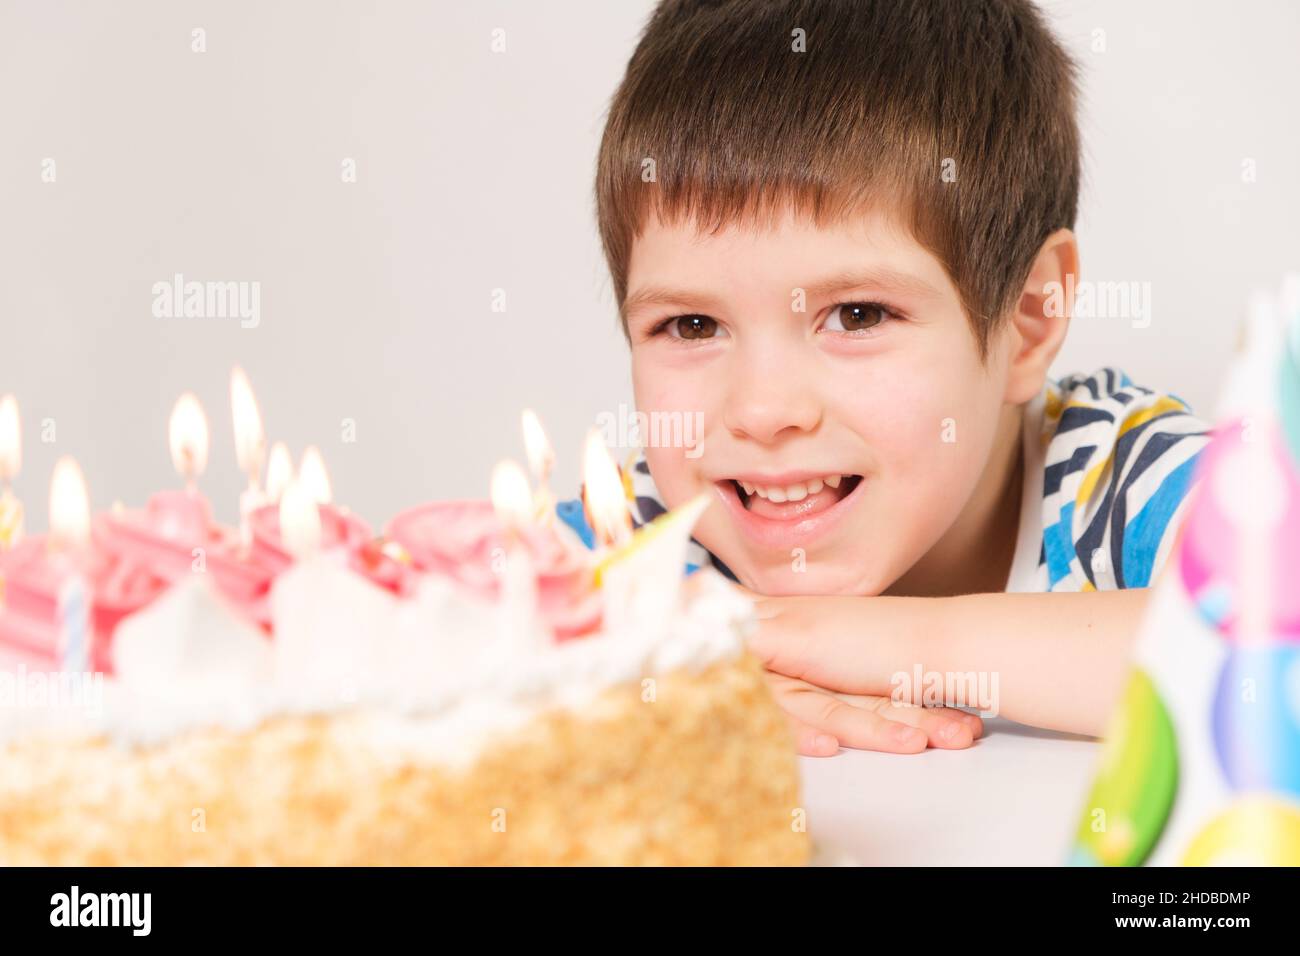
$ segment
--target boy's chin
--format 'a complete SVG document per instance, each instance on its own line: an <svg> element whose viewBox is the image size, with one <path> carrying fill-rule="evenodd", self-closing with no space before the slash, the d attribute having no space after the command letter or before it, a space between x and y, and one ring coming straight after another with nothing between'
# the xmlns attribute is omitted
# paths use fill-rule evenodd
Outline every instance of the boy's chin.
<svg viewBox="0 0 1300 956"><path fill-rule="evenodd" d="M882 593L888 584L878 584L860 574L828 568L795 570L788 565L780 569L767 569L739 570L737 575L746 587L759 594L771 597L823 596L870 596Z"/></svg>

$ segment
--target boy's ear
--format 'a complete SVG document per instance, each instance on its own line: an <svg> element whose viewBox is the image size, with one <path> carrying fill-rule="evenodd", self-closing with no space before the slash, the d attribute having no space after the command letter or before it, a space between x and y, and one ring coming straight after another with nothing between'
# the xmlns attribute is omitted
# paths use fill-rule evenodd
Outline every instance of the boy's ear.
<svg viewBox="0 0 1300 956"><path fill-rule="evenodd" d="M1006 348L1009 348L1007 390L1004 401L1011 404L1023 404L1038 394L1046 380L1049 369L1063 343L1074 306L1074 294L1078 279L1078 249L1074 233L1068 229L1060 229L1050 235L1040 247L1010 318Z"/></svg>

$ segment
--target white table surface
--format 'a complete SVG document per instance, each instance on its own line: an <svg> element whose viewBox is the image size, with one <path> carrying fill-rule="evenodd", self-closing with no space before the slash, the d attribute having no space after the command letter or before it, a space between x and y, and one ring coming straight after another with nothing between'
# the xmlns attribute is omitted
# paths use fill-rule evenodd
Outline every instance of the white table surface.
<svg viewBox="0 0 1300 956"><path fill-rule="evenodd" d="M846 750L831 758L800 758L804 805L817 863L827 865L1061 865L1066 861L1099 758L1100 744L1093 739L1052 733L998 719L985 720L985 735L965 751L928 750L920 754L902 755Z"/></svg>

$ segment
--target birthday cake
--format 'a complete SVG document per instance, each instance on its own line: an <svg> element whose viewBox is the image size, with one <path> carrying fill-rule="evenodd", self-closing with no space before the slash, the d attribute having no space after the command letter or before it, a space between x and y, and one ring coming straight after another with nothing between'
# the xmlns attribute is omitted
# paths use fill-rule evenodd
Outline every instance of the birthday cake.
<svg viewBox="0 0 1300 956"><path fill-rule="evenodd" d="M628 527L589 551L540 496L519 502L523 471L499 468L491 501L434 502L402 513L375 539L358 519L293 480L278 503L249 508L246 529L219 528L190 488L183 500L157 497L146 510L60 520L52 500L52 533L0 552L6 602L0 614L0 785L0 865L331 865L800 864L807 860L793 747L758 662L743 650L751 604L713 571L681 575L691 526L707 503L698 501L634 532Z"/></svg>

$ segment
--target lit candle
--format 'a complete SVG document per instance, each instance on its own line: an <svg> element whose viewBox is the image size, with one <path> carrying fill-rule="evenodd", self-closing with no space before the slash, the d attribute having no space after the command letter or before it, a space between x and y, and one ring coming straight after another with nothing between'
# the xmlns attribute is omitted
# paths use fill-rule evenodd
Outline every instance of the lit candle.
<svg viewBox="0 0 1300 956"><path fill-rule="evenodd" d="M185 480L188 489L193 490L199 477L206 468L210 443L207 419L197 398L192 392L185 392L176 401L169 422L169 446L175 469Z"/></svg>
<svg viewBox="0 0 1300 956"><path fill-rule="evenodd" d="M111 640L118 621L153 600L165 585L152 568L136 559L130 548L118 549L116 532L106 525L112 515L92 522L82 473L69 458L58 463L50 485L50 534L27 537L12 549L0 550L0 576L4 581L4 599L0 619L0 644L8 657L24 660L32 667L58 667L60 656L70 668L110 670Z"/></svg>
<svg viewBox="0 0 1300 956"><path fill-rule="evenodd" d="M281 505L290 486L298 485L296 492L317 506L318 521L321 529L319 548L324 552L342 548L361 563L361 553L372 537L369 525L347 510L332 503L331 483L319 450L312 447L305 452L296 478L290 481L281 494ZM278 573L294 562L294 554L287 546L280 518L283 509L272 505L262 505L249 516L252 556L260 564Z"/></svg>
<svg viewBox="0 0 1300 956"><path fill-rule="evenodd" d="M252 541L250 521L253 512L266 503L260 481L266 449L265 435L261 415L249 379L242 369L237 366L231 370L231 401L237 463L240 470L248 479L247 487L240 496L241 539L246 546Z"/></svg>
<svg viewBox="0 0 1300 956"><path fill-rule="evenodd" d="M118 502L100 521L108 536L107 545L152 568L172 554L178 566L174 574L162 574L169 578L189 569L192 549L217 550L220 533L213 520L209 503L198 490L197 481L206 468L210 444L210 435L204 411L194 394L187 392L178 397L169 420L168 441L172 462L184 485L182 489L165 489L151 495L143 512L128 510Z"/></svg>
<svg viewBox="0 0 1300 956"><path fill-rule="evenodd" d="M501 561L500 624L503 638L511 642L534 643L539 636L538 621L538 595L537 576L527 549L522 545L521 536L535 520L534 496L526 474L516 462L506 459L496 465L491 478L490 495L494 512L505 530L505 552Z"/></svg>
<svg viewBox="0 0 1300 956"><path fill-rule="evenodd" d="M519 465L511 460L503 460L496 465L491 478L490 495L494 511L506 529L511 540L516 540L520 532L532 522L531 500L533 496L527 476Z"/></svg>
<svg viewBox="0 0 1300 956"><path fill-rule="evenodd" d="M587 435L584 452L583 481L584 500L589 520L599 543L607 547L620 547L631 539L633 527L623 482L616 464L610 454L599 431L593 428Z"/></svg>
<svg viewBox="0 0 1300 956"><path fill-rule="evenodd" d="M23 533L23 509L21 503L13 493L11 483L18 475L21 465L21 425L17 403L14 395L5 395L0 401L0 549L11 548L20 541Z"/></svg>
<svg viewBox="0 0 1300 956"><path fill-rule="evenodd" d="M199 573L210 575L218 588L245 614L260 625L266 626L265 595L272 571L249 560L237 534L219 525L213 517L209 503L196 486L207 465L210 447L210 433L206 416L195 395L186 392L175 402L168 426L168 442L172 462L183 482L184 488L164 489L151 495L144 509L127 509L117 502L110 512L95 518L94 537L98 548L123 573L144 582L154 579L156 588L170 587ZM104 614L100 605L109 589L97 585L96 615ZM136 606L134 599L126 606Z"/></svg>
<svg viewBox="0 0 1300 956"><path fill-rule="evenodd" d="M592 432L588 437L584 474L585 501L596 538L605 546L597 555L595 580L603 595L606 627L613 632L665 628L677 608L691 531L714 498L706 491L632 533L624 486L598 432Z"/></svg>
<svg viewBox="0 0 1300 956"><path fill-rule="evenodd" d="M532 409L524 409L521 418L523 436L529 467L537 483L537 488L533 496L535 516L545 525L554 522L556 501L549 487L549 479L555 463L555 454L539 418Z"/></svg>
<svg viewBox="0 0 1300 956"><path fill-rule="evenodd" d="M332 486L321 454L317 446L308 446L303 453L298 472L298 481L309 496L319 504L330 504L332 500Z"/></svg>
<svg viewBox="0 0 1300 956"><path fill-rule="evenodd" d="M48 545L53 559L60 562L63 577L58 594L59 648L63 669L67 672L83 672L88 669L90 657L90 594L84 574L84 566L90 538L90 511L88 494L84 477L75 459L65 456L56 463L51 481L49 508L50 531Z"/></svg>
<svg viewBox="0 0 1300 956"><path fill-rule="evenodd" d="M285 489L294 476L292 460L286 446L283 442L277 442L272 446L268 462L265 494L269 504L278 504Z"/></svg>
<svg viewBox="0 0 1300 956"><path fill-rule="evenodd" d="M197 481L206 468L210 445L210 435L206 416L196 396L189 391L179 397L170 416L168 433L169 449L173 464L184 483L183 490L164 490L152 495L147 505L147 522L151 529L163 537L196 546L207 546L213 523L210 506L197 489Z"/></svg>

